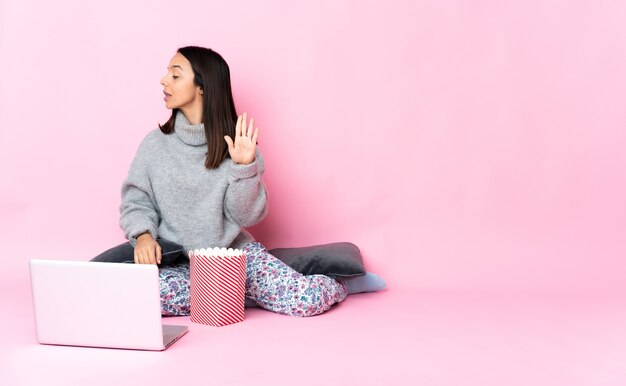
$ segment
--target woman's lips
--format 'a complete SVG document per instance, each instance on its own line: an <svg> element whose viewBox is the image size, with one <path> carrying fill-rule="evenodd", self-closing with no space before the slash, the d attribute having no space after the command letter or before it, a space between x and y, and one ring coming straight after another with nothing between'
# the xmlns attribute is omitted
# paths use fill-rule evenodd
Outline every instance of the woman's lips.
<svg viewBox="0 0 626 386"><path fill-rule="evenodd" d="M169 98L170 96L171 98L171 94L166 93L168 92L163 91L164 95L165 95L164 99L166 102Z"/></svg>

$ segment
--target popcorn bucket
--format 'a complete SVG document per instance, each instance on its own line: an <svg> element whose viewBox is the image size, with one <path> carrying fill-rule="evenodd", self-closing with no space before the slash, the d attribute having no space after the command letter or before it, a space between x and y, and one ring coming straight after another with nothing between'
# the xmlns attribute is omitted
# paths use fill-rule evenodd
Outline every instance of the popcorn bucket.
<svg viewBox="0 0 626 386"><path fill-rule="evenodd" d="M246 268L246 258L243 251L236 249L215 248L211 249L198 249L189 251L190 261L190 320L195 323L213 326L222 326L243 321L244 315Z"/></svg>

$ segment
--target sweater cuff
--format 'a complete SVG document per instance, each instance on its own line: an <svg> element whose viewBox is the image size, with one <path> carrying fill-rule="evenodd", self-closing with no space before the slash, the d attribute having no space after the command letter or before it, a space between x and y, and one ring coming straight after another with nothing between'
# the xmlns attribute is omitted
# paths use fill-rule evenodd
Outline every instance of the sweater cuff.
<svg viewBox="0 0 626 386"><path fill-rule="evenodd" d="M156 229L150 226L146 227L137 227L138 230L130 233L128 239L130 244L134 247L136 246L137 242L136 236L138 236L144 233L149 232L152 237L155 241L157 238L157 234Z"/></svg>
<svg viewBox="0 0 626 386"><path fill-rule="evenodd" d="M231 161L232 163L231 171L231 175L238 179L243 179L252 177L258 174L258 157L253 162L247 165L239 165Z"/></svg>

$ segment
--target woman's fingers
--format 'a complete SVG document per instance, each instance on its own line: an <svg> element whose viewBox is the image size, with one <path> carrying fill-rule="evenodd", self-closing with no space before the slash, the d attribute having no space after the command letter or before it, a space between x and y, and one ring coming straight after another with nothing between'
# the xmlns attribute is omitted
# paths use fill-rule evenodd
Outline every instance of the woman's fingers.
<svg viewBox="0 0 626 386"><path fill-rule="evenodd" d="M259 129L254 127L255 119L251 117L248 122L247 113L244 113L238 117L236 128L236 135L234 139L228 136L223 136L228 145L231 155L237 164L240 157L235 157L232 155L236 152L241 153L241 158L246 158L250 155L245 153L250 153L254 154L256 145L258 141Z"/></svg>
<svg viewBox="0 0 626 386"><path fill-rule="evenodd" d="M250 118L250 125L248 125L248 132L246 133L246 137L251 138L252 138L252 134L254 133L254 118Z"/></svg>
<svg viewBox="0 0 626 386"><path fill-rule="evenodd" d="M237 141L237 137L249 137L251 140L255 132L254 123L254 118L252 118L248 121L247 111L242 114L243 115L239 115L237 121L235 129L235 142Z"/></svg>
<svg viewBox="0 0 626 386"><path fill-rule="evenodd" d="M155 255L156 264L161 264L162 256L162 250L159 244L157 244L156 247L156 257Z"/></svg>
<svg viewBox="0 0 626 386"><path fill-rule="evenodd" d="M250 122L247 131L246 136L250 138L252 137L254 129L254 118L250 118Z"/></svg>
<svg viewBox="0 0 626 386"><path fill-rule="evenodd" d="M143 249L141 252L140 259L140 263L143 264L148 264L149 262L149 253L147 250Z"/></svg>
<svg viewBox="0 0 626 386"><path fill-rule="evenodd" d="M230 152L232 153L234 151L234 147L233 140L229 137L231 136L224 136L225 141L226 141Z"/></svg>
<svg viewBox="0 0 626 386"><path fill-rule="evenodd" d="M241 130L239 135L244 136L246 135L247 129L247 114L248 113L244 112L242 117L242 121Z"/></svg>
<svg viewBox="0 0 626 386"><path fill-rule="evenodd" d="M241 135L241 129L242 117L243 116L239 115L237 121L235 131L235 137L236 137Z"/></svg>
<svg viewBox="0 0 626 386"><path fill-rule="evenodd" d="M156 248L152 247L150 248L148 248L148 264L156 264Z"/></svg>
<svg viewBox="0 0 626 386"><path fill-rule="evenodd" d="M238 116L238 119L236 125L236 129L235 136L237 137L242 136L250 138L253 136L254 130L254 118L252 118L248 121L247 111L242 114Z"/></svg>
<svg viewBox="0 0 626 386"><path fill-rule="evenodd" d="M144 251L143 259L143 263L146 264L154 264L155 262L155 253L154 248L148 248L148 249Z"/></svg>
<svg viewBox="0 0 626 386"><path fill-rule="evenodd" d="M134 258L134 262L137 264L160 264L161 258L162 258L161 253L161 248L157 244L155 249L154 247L142 248L135 251Z"/></svg>

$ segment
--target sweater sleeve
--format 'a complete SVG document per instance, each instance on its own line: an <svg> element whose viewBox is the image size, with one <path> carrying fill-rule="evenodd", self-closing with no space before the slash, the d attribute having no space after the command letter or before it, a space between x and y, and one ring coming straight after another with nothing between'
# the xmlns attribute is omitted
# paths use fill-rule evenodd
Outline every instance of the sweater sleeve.
<svg viewBox="0 0 626 386"><path fill-rule="evenodd" d="M123 183L121 191L120 220L120 225L131 245L135 246L137 241L136 236L147 231L156 239L158 235L157 233L159 218L155 203L150 181L149 170L149 160L152 155L147 144L149 137L146 137L140 146L131 165L128 176Z"/></svg>
<svg viewBox="0 0 626 386"><path fill-rule="evenodd" d="M258 223L266 216L268 209L268 203L267 192L263 183L261 176L264 171L264 162L260 153L257 148L255 160L251 163L247 165L238 165L229 160L231 163L231 169L229 183L226 193L225 200L225 210L226 216L232 219L241 227L248 227Z"/></svg>

